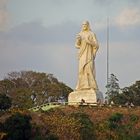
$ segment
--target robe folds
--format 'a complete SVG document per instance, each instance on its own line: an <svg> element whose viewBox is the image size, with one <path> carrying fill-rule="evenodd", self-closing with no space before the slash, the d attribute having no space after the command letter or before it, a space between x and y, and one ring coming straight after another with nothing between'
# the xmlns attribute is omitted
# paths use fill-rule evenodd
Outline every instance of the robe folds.
<svg viewBox="0 0 140 140"><path fill-rule="evenodd" d="M86 32L81 31L78 35L78 39L77 37L75 46L79 49L79 57L78 55L79 63L78 80L76 88L76 90L92 89L97 90L98 88L95 76L96 75L95 68L95 62L94 62L96 55L96 53L99 47L98 42L94 33L90 31Z"/></svg>

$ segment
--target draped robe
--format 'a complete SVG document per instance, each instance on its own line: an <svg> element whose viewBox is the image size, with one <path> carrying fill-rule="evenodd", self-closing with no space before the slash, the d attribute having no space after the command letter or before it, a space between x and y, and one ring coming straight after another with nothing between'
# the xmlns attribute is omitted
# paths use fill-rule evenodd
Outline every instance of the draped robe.
<svg viewBox="0 0 140 140"><path fill-rule="evenodd" d="M90 31L84 32L85 31L81 31L78 35L79 36L76 40L76 48L80 49L79 50L79 55L78 57L79 61L79 65L78 80L76 88L76 90L80 90L89 89L97 90L98 88L97 83L95 77L95 65L94 61L95 59L96 53L99 47L96 37L94 33ZM88 39L88 44L87 42Z"/></svg>

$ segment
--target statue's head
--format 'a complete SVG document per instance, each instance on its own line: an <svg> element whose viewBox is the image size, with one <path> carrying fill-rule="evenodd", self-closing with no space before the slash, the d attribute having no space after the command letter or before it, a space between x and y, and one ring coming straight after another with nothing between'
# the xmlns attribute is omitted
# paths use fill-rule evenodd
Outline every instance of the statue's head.
<svg viewBox="0 0 140 140"><path fill-rule="evenodd" d="M88 21L84 21L82 24L82 31L90 31L90 25Z"/></svg>

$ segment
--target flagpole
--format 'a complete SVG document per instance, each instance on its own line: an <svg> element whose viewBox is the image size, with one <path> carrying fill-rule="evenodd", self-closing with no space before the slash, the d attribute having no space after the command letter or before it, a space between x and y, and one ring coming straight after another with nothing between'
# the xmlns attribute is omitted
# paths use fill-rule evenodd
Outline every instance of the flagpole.
<svg viewBox="0 0 140 140"><path fill-rule="evenodd" d="M107 45L106 43L107 47L107 86L109 83L109 17L107 17ZM108 91L108 86L107 88L107 93Z"/></svg>

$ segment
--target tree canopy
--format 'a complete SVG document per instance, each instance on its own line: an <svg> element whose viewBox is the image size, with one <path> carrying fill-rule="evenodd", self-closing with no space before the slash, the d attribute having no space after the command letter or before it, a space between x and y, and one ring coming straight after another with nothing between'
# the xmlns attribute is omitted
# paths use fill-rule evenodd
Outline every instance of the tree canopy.
<svg viewBox="0 0 140 140"><path fill-rule="evenodd" d="M140 81L137 81L132 85L128 87L123 87L125 88L120 89L118 80L114 74L111 74L109 81L106 87L108 88L108 90L106 94L107 94L109 101L109 102L113 101L116 104L124 105L126 104L130 105L131 104L138 106L140 106Z"/></svg>
<svg viewBox="0 0 140 140"><path fill-rule="evenodd" d="M60 99L67 101L68 95L72 90L72 89L63 83L58 81L59 80L52 75L54 74L49 74L31 71L21 71L19 72L14 72L8 73L5 79L0 81L0 94L4 93L5 94L12 98L12 104L13 106L17 106L23 108L29 108L33 106L38 105L45 103L54 101L58 101Z"/></svg>

